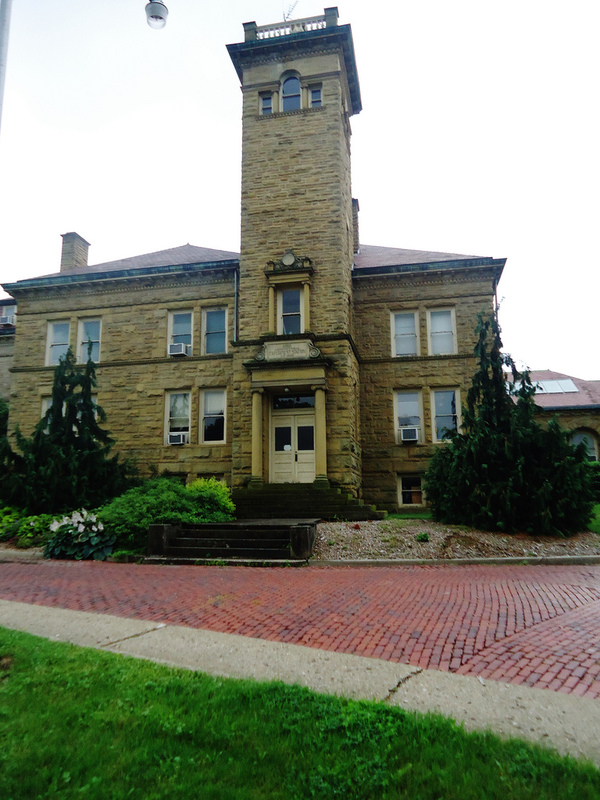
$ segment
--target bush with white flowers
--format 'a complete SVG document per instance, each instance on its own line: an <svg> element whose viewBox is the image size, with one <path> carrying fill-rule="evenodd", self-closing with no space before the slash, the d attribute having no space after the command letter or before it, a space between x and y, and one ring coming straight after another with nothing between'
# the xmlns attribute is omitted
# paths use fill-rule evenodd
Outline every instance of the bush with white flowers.
<svg viewBox="0 0 600 800"><path fill-rule="evenodd" d="M53 533L44 550L44 557L81 560L85 559L104 560L111 554L116 537L107 533L102 523L95 514L82 509L51 523L50 528Z"/></svg>

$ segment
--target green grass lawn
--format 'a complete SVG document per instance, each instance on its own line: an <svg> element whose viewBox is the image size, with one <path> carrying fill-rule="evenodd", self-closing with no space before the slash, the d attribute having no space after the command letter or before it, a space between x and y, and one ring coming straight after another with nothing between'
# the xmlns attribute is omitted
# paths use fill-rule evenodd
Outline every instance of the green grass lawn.
<svg viewBox="0 0 600 800"><path fill-rule="evenodd" d="M597 800L600 796L600 770L517 741L504 742L492 735L469 734L452 722L436 716L421 716L373 703L351 701L314 694L302 688L221 679L46 640L0 628L0 799L57 798L207 800L338 798L353 800L400 798L404 800L546 800Z"/></svg>
<svg viewBox="0 0 600 800"><path fill-rule="evenodd" d="M600 534L600 504L594 505L594 516L590 522L589 529L594 532Z"/></svg>

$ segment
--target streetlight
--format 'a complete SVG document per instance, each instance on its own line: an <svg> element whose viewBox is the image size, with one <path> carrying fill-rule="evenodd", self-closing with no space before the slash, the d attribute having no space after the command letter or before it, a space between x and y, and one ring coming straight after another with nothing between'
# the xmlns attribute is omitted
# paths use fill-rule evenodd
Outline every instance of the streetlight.
<svg viewBox="0 0 600 800"><path fill-rule="evenodd" d="M148 3L145 8L148 25L154 29L162 29L166 24L168 14L168 10L164 3L159 0L155 0Z"/></svg>

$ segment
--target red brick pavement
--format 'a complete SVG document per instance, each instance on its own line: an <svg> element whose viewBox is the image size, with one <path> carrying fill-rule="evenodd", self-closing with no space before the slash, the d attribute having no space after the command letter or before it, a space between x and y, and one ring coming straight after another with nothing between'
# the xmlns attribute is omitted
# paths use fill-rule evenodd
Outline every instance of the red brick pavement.
<svg viewBox="0 0 600 800"><path fill-rule="evenodd" d="M594 697L600 697L600 566L470 566L358 567L286 569L127 565L86 562L46 562L39 564L0 564L0 599L156 621L297 644L483 677Z"/></svg>

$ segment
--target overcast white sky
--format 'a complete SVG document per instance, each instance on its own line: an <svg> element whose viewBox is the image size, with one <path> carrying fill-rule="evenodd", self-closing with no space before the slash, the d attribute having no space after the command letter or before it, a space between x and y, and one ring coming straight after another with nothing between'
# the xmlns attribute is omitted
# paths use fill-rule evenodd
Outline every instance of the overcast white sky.
<svg viewBox="0 0 600 800"><path fill-rule="evenodd" d="M586 379L600 379L600 279L598 237L600 168L598 0L444 0L381 0L371 5L363 0L339 0L340 24L352 24L364 111L353 119L353 195L359 199L361 241L370 244L509 258L499 290L504 348L533 369L552 369ZM225 45L243 40L242 22L254 20L260 25L280 21L291 4L285 0L167 1L170 13L167 28L155 32L145 24L144 0L14 0L0 144L0 282L10 282L58 271L62 233L75 230L90 242L90 264L186 244L238 250L241 137L241 94ZM325 3L299 0L293 18L322 14Z"/></svg>

